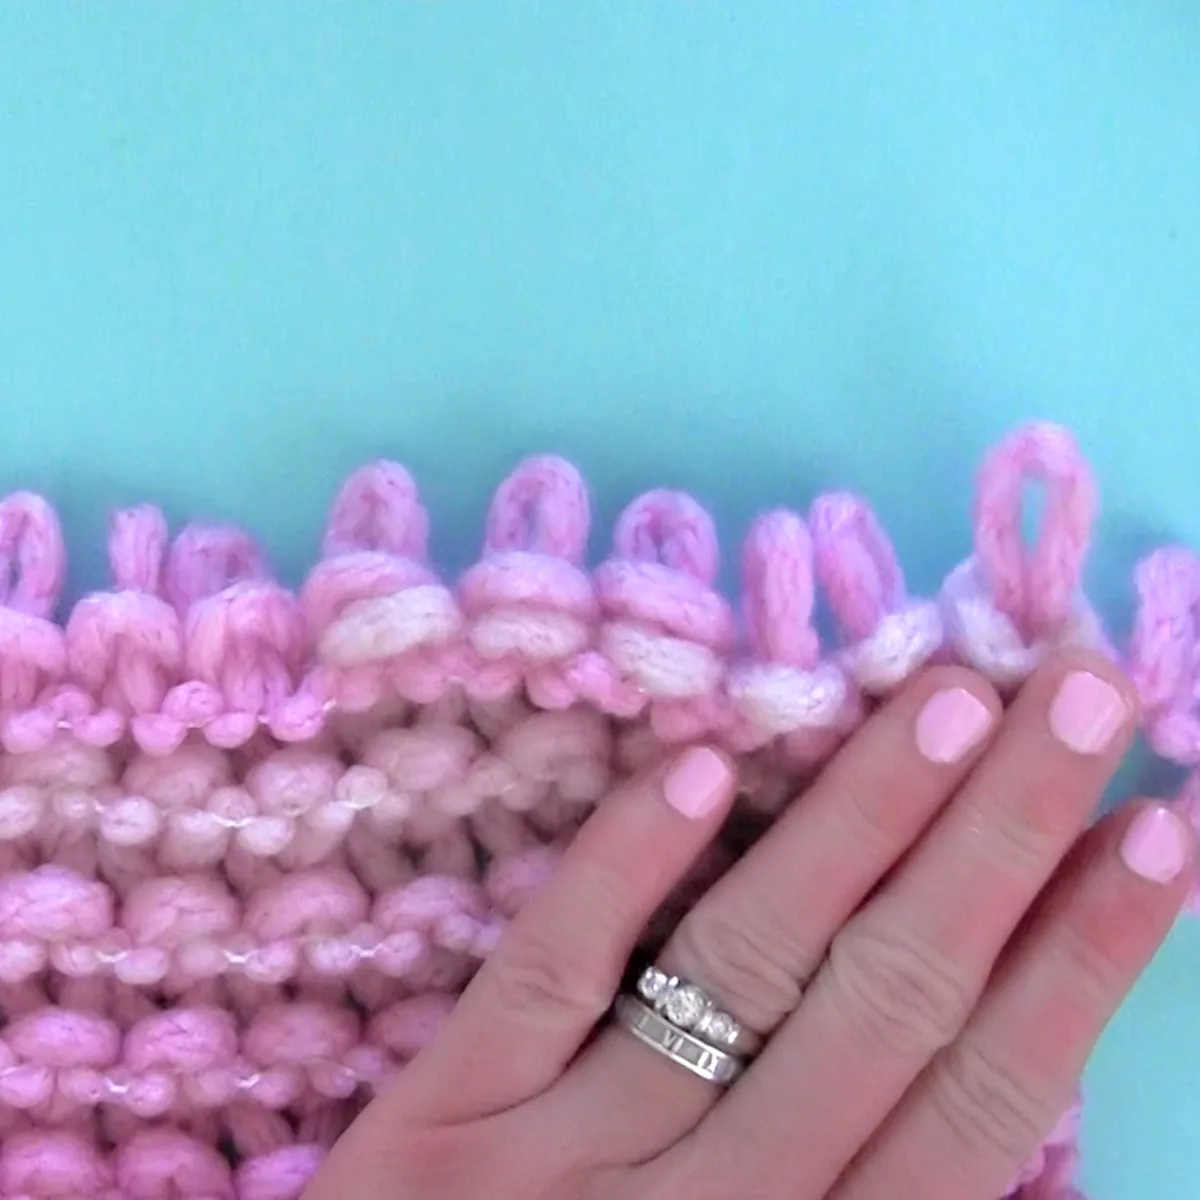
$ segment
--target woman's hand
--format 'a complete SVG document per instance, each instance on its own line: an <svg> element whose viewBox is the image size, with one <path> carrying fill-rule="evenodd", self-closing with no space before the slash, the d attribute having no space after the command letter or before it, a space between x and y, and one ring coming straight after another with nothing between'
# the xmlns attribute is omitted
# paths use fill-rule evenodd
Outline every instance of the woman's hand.
<svg viewBox="0 0 1200 1200"><path fill-rule="evenodd" d="M936 1200L997 1200L1070 1102L1088 1055L1106 1023L1162 941L1186 896L1195 852L1187 824L1155 803L1134 804L1083 832L1133 735L1133 694L1115 669L1097 657L1078 655L1044 666L1005 712L989 685L968 670L941 667L923 674L868 721L763 839L694 906L659 955L661 968L697 985L764 1045L728 1090L699 1078L607 1017L643 928L723 823L738 786L726 759L703 747L685 751L666 770L612 794L572 843L556 876L521 913L464 995L443 1031L365 1112L339 1143L305 1200Z"/></svg>

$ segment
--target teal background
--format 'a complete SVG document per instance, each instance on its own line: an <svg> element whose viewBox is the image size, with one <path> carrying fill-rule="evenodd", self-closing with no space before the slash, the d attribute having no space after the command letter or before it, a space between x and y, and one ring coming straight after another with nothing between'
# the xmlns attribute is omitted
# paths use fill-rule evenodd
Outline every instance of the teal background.
<svg viewBox="0 0 1200 1200"><path fill-rule="evenodd" d="M1200 539L1197 404L1200 390L1200 7L1192 0L960 0L578 3L240 2L8 3L0 11L0 483L42 489L59 503L71 537L73 590L102 581L105 514L112 505L152 498L177 519L203 514L252 525L290 580L314 558L326 505L344 473L376 454L400 458L416 471L432 509L437 555L453 566L475 553L489 492L522 453L547 448L575 457L594 484L600 532L635 491L664 482L693 490L715 509L730 548L755 510L780 502L801 506L827 484L864 488L885 516L918 586L929 589L968 546L968 493L980 451L1016 419L1039 414L1074 425L1104 483L1106 507L1091 585L1119 629L1129 616L1128 568L1156 538ZM1190 1150L1200 1119L1200 933L1181 928L1111 1030L1092 1069L1088 1177L1098 1200L1196 1200Z"/></svg>

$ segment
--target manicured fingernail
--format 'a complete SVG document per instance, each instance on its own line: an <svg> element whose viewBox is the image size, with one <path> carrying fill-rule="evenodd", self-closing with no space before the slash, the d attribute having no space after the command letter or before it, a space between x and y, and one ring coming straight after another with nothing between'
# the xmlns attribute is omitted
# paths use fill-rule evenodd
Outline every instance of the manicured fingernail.
<svg viewBox="0 0 1200 1200"><path fill-rule="evenodd" d="M1123 726L1128 716L1128 708L1119 691L1112 685L1095 675L1080 671L1068 675L1063 681L1050 709L1049 722L1052 733L1066 747L1079 754L1094 755L1103 752Z"/></svg>
<svg viewBox="0 0 1200 1200"><path fill-rule="evenodd" d="M1128 829L1121 845L1121 856L1128 867L1136 874L1152 882L1163 884L1169 883L1179 875L1188 862L1190 835L1182 819L1175 813L1164 807L1154 807L1142 811Z"/></svg>
<svg viewBox="0 0 1200 1200"><path fill-rule="evenodd" d="M917 718L915 736L918 749L925 758L935 763L948 764L960 759L982 740L991 725L992 717L987 707L968 690L955 688L938 692L927 701Z"/></svg>
<svg viewBox="0 0 1200 1200"><path fill-rule="evenodd" d="M725 801L731 791L732 773L725 759L712 750L697 746L686 751L674 765L664 780L663 789L664 796L670 806L690 819L700 819L709 815Z"/></svg>

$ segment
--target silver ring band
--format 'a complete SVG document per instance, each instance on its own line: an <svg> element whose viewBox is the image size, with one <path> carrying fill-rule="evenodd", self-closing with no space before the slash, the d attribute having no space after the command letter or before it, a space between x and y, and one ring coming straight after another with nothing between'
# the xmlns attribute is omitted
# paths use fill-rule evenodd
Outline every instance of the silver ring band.
<svg viewBox="0 0 1200 1200"><path fill-rule="evenodd" d="M642 1000L679 1029L691 1033L715 1048L745 1058L754 1057L763 1046L763 1039L717 1006L707 992L699 986L652 965L642 972L637 983L637 991Z"/></svg>
<svg viewBox="0 0 1200 1200"><path fill-rule="evenodd" d="M744 1070L745 1062L733 1054L714 1047L676 1026L643 1002L630 995L621 995L616 1000L614 1014L618 1022L642 1043L704 1080L722 1086L730 1085Z"/></svg>

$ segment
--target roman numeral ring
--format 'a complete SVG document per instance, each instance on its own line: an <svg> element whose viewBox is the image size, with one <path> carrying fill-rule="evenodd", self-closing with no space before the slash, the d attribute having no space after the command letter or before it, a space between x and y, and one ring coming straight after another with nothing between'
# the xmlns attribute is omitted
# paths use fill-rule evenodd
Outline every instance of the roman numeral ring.
<svg viewBox="0 0 1200 1200"><path fill-rule="evenodd" d="M618 1023L643 1044L708 1082L723 1086L731 1084L744 1071L745 1061L732 1054L715 1048L687 1032L679 1029L653 1009L632 995L624 994L617 998L614 1008L614 1015Z"/></svg>
<svg viewBox="0 0 1200 1200"><path fill-rule="evenodd" d="M761 1047L762 1040L717 1006L709 995L699 986L652 966L641 973L636 986L636 995L626 994L619 996L613 1009L616 1020L640 1041L706 1081L725 1086L733 1082Z"/></svg>

